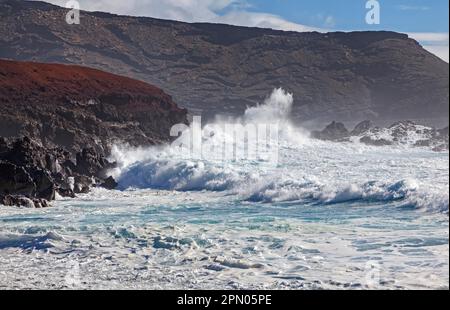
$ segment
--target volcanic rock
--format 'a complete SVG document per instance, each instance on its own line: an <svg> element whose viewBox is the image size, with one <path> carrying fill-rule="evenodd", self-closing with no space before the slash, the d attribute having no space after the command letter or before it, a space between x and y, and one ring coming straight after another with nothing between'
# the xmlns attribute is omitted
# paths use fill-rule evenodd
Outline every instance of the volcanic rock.
<svg viewBox="0 0 450 310"><path fill-rule="evenodd" d="M317 131L312 133L312 136L317 139L324 140L329 140L334 141L343 139L349 136L349 132L343 123L333 122L331 124L327 126L324 130L319 132Z"/></svg>
<svg viewBox="0 0 450 310"><path fill-rule="evenodd" d="M0 136L7 138L16 138L26 136L49 148L61 147L73 154L85 148L91 148L102 154L107 154L113 143L127 143L131 145L151 145L170 140L170 129L174 124L186 123L186 111L177 107L170 97L161 90L146 83L83 67L61 65L18 62L0 60ZM50 170L57 172L63 162L56 162L44 154L41 158L32 153L28 154L17 150L25 158L16 158L15 161L28 162L42 167L46 161L51 165Z"/></svg>
<svg viewBox="0 0 450 310"><path fill-rule="evenodd" d="M364 144L374 146L379 146L400 145L414 147L422 147L430 149L434 151L440 152L449 150L449 131L448 127L439 130L434 128L417 124L411 121L399 121L386 128L374 126L371 121L363 121L357 125L352 132L348 132L344 124L334 122L326 127L323 131L316 131L311 133L311 137L322 140L335 141L357 141Z"/></svg>
<svg viewBox="0 0 450 310"><path fill-rule="evenodd" d="M39 208L49 206L48 201L54 200L57 193L64 197L73 197L77 194L89 192L91 186L96 183L113 190L117 185L113 179L107 175L107 170L115 166L93 149L85 149L76 155L77 163L73 163L68 152L64 151L60 148L51 149L43 147L40 143L26 137L9 142L5 139L0 139L0 204L11 206L35 207Z"/></svg>
<svg viewBox="0 0 450 310"><path fill-rule="evenodd" d="M365 133L374 127L374 126L372 122L373 121L367 120L356 125L354 129L350 134L352 136L358 136L364 133Z"/></svg>
<svg viewBox="0 0 450 310"><path fill-rule="evenodd" d="M113 177L109 176L104 182L104 183L100 185L102 187L106 189L112 190L117 188L118 184Z"/></svg>
<svg viewBox="0 0 450 310"><path fill-rule="evenodd" d="M68 9L37 1L0 0L0 58L27 61L53 62L83 65L145 81L164 89L193 114L213 117L217 114L242 115L248 106L254 106L276 87L283 87L295 96L292 119L302 122L327 123L332 120L354 122L357 118L391 122L401 119L426 119L428 124L435 126L448 123L449 107L449 64L429 52L406 34L381 31L321 33L313 32L288 32L266 29L202 23L192 24L151 18L122 16L98 12L81 12L82 22L78 25L68 25L65 19ZM48 129L40 128L35 132L49 132L51 140L66 141L70 144L79 144L79 134L74 125L60 126L60 121L73 119L69 124L79 123L99 136L98 130L111 136L127 136L119 128L110 125L106 131L95 126L95 117L105 121L116 121L123 115L117 101L129 101L129 93L108 91L107 82L102 88L109 92L101 99L117 98L112 104L106 100L98 101L98 96L78 98L80 88L90 95L92 87L87 83L75 89L75 93L67 96L66 91L58 92L68 99L88 104L91 98L91 106L84 121L80 121L78 109L67 108L59 109L59 116ZM160 135L148 137L148 130L159 126L160 118L155 116L143 126L138 126L144 132L135 136L139 142L157 139ZM62 82L56 86L40 83L34 90L37 95L54 92L61 88L74 89L71 83L66 88ZM23 128L14 118L3 128L13 133ZM96 89L99 82L93 78L92 85ZM118 89L117 84L112 84L113 90ZM168 134L165 125L162 134ZM24 88L26 95L31 94ZM44 73L43 80L48 80Z"/></svg>

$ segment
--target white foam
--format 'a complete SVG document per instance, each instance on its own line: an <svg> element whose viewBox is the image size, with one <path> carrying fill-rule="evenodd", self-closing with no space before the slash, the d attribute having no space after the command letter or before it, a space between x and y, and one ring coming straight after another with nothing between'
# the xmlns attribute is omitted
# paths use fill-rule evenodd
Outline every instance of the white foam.
<svg viewBox="0 0 450 310"><path fill-rule="evenodd" d="M293 103L292 95L280 89L276 89L264 104L248 109L242 118L233 120L242 124L272 121L279 124L279 140L277 146L279 150L278 166L269 168L262 160L217 161L211 160L186 158L186 150L168 146L160 147L131 149L121 146L113 147L113 159L119 163L119 167L114 173L119 180L120 188L156 189L186 191L225 191L244 201L269 203L278 202L289 202L334 204L358 201L363 204L374 203L398 203L409 204L418 208L448 213L448 156L443 153L435 153L422 149L387 147L376 147L353 143L333 143L309 139L305 131L292 125L289 116ZM217 130L205 140L206 148L231 138L217 126ZM213 125L221 124L224 120L218 120Z"/></svg>
<svg viewBox="0 0 450 310"><path fill-rule="evenodd" d="M332 143L308 139L302 130L291 125L288 118L292 97L281 90L276 90L263 105L249 109L243 117L233 121L243 124L249 121L275 121L279 123L279 166L269 166L262 160L219 161L187 158L181 149L170 147L134 148L115 146L113 156L120 166L114 171L122 190L113 191L97 188L74 199L58 198L53 209L33 209L0 208L0 288L17 289L280 289L353 289L370 288L393 289L448 289L449 278L448 243L449 168L448 153L436 153L422 149L391 147L373 147L355 143ZM367 286L368 264L379 266L380 281L375 288ZM208 147L228 138L219 126L215 134L204 139Z"/></svg>

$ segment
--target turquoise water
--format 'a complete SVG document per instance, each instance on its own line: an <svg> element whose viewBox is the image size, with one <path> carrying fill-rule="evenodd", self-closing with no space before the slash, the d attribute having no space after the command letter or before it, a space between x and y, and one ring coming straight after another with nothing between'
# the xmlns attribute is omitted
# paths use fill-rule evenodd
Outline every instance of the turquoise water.
<svg viewBox="0 0 450 310"><path fill-rule="evenodd" d="M98 189L74 199L58 199L50 209L36 210L0 207L0 288L157 289L436 289L449 289L449 153L405 146L371 147L356 143L335 143L312 140L301 130L291 126L282 112L276 162L261 159L243 160L210 160L189 158L183 149L168 146L136 149L120 146L114 148L112 156L120 165L112 172L119 182L121 191L109 191ZM292 100L281 96L280 105L268 105L248 110L246 117L261 120L277 114L272 110L288 112ZM203 141L208 148L218 144L227 133L218 131Z"/></svg>
<svg viewBox="0 0 450 310"><path fill-rule="evenodd" d="M317 172L314 178L306 180L309 162L303 161L289 167L289 171L273 174L274 170L243 169L237 174L220 170L231 168L213 163L197 166L201 173L182 164L180 170L171 170L177 181L169 184L187 183L194 172L198 186L202 173L232 177L234 181L213 190L205 182L205 190L174 190L163 187L115 191L97 190L73 200L58 200L53 208L45 210L0 209L0 285L5 288L171 288L216 288L335 289L420 288L435 289L448 288L449 261L448 252L448 153L433 153L427 150L373 149L364 147L354 158L335 152L334 164L325 164L323 174ZM146 159L123 171L122 176L130 183L130 172L145 169L153 159ZM344 146L324 143L313 147L355 149L354 145ZM174 163L158 157L160 170ZM351 167L356 157L366 164ZM153 183L150 178L143 182L134 177L138 184ZM155 175L154 166L150 163L151 175ZM316 172L322 167L311 166Z"/></svg>

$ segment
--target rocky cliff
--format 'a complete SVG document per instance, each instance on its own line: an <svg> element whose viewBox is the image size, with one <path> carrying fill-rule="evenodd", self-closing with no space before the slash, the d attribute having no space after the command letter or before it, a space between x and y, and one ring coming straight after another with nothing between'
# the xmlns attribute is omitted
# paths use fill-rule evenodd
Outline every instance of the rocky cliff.
<svg viewBox="0 0 450 310"><path fill-rule="evenodd" d="M55 199L56 194L73 198L75 194L86 193L93 186L100 186L111 189L117 185L114 179L108 176L108 170L114 167L105 157L113 143L127 143L133 145L149 145L169 141L170 128L176 123L186 123L186 110L179 108L168 95L158 88L142 82L92 69L76 66L22 62L0 60L0 205L32 207L40 208L49 206L49 201Z"/></svg>
<svg viewBox="0 0 450 310"><path fill-rule="evenodd" d="M423 49L418 43L404 34L389 32L319 33L300 33L210 24L192 24L148 18L130 17L99 13L81 12L81 25L68 25L65 21L66 9L35 1L0 0L0 58L80 64L143 80L162 88L195 114L201 111L204 115L227 114L242 114L246 107L261 101L273 88L281 86L293 93L296 99L292 116L299 121L353 121L363 119L394 121L401 119L425 120L431 122L448 123L449 65Z"/></svg>
<svg viewBox="0 0 450 310"><path fill-rule="evenodd" d="M178 107L169 96L159 89L146 83L83 67L62 65L7 61L0 60L0 136L7 138L26 136L39 142L46 147L62 147L73 153L90 146L101 153L107 153L112 143L125 142L134 145L148 145L168 141L172 125L186 122L186 111Z"/></svg>

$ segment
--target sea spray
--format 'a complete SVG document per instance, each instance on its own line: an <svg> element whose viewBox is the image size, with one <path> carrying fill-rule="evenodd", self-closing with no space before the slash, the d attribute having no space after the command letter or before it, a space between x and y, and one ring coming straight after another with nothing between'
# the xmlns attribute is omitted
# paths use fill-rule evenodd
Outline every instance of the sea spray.
<svg viewBox="0 0 450 310"><path fill-rule="evenodd" d="M443 174L448 173L448 162L444 155L425 150L387 147L375 147L352 143L335 143L309 139L305 131L291 124L289 117L294 97L281 89L277 89L260 105L247 109L243 116L227 122L244 126L250 124L270 122L278 125L276 144L269 145L277 148L277 160L275 166L268 156L237 158L224 156L210 157L193 157L190 149L192 126L187 128L181 135L182 143L150 148L129 148L115 145L112 152L113 159L118 162L118 167L113 172L123 191L130 188L187 191L206 191L223 192L227 195L232 195L240 201L258 203L297 203L307 205L327 205L357 203L366 205L373 204L394 204L398 206L407 206L442 213L448 213L448 182L439 177L440 182L436 182L435 175L429 173L439 166ZM202 148L210 153L216 153L226 141L233 141L233 156L239 151L240 145L235 143L234 137L226 131L226 120L218 118L214 122L198 128L201 132ZM412 169L418 173L411 176ZM404 156L407 151L408 161Z"/></svg>

